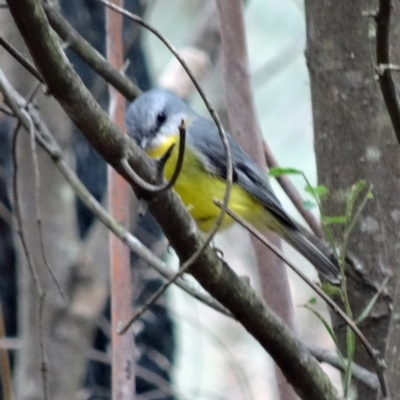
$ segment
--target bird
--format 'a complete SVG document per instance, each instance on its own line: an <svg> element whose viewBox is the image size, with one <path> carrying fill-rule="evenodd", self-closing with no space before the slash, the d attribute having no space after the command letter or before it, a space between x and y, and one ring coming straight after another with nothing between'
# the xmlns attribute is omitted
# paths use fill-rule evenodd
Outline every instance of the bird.
<svg viewBox="0 0 400 400"><path fill-rule="evenodd" d="M168 90L155 88L141 94L127 107L125 121L127 133L151 158L161 160L168 153L168 157L163 165L163 173L167 181L171 179L177 163L179 152L179 126L183 120L186 127L186 141L182 168L173 188L177 192L201 231L208 232L212 229L221 211L214 202L214 198L223 200L226 188L227 162L225 150L215 123L199 115L184 101ZM267 177L229 133L226 133L232 159L232 188L228 206L231 210L256 228L266 228L276 233L313 264L323 278L333 283L339 280L339 270L337 265L326 255L306 238L300 228L284 210L274 193ZM226 229L236 221L226 214L219 230Z"/></svg>

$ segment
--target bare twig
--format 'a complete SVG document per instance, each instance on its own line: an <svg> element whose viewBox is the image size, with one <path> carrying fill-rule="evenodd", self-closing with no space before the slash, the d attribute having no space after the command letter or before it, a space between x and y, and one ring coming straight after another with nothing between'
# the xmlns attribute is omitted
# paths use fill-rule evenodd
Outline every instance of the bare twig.
<svg viewBox="0 0 400 400"><path fill-rule="evenodd" d="M43 84L44 84L43 78L32 63L13 46L0 36L0 45L19 63L29 72L37 79Z"/></svg>
<svg viewBox="0 0 400 400"><path fill-rule="evenodd" d="M133 181L145 191L152 195L161 193L172 188L175 184L178 178L182 168L185 153L186 137L186 129L185 124L183 119L178 129L179 129L180 140L179 141L179 150L177 162L175 166L174 172L170 180L162 184L157 186L147 182L140 177L130 166L126 158L121 159L121 166L124 170L127 175ZM159 175L162 175L162 170L174 147L174 145L172 145L163 156L161 160L159 160L161 170Z"/></svg>
<svg viewBox="0 0 400 400"><path fill-rule="evenodd" d="M400 143L400 109L399 100L396 91L391 68L382 68L382 65L391 65L390 54L390 23L392 7L391 0L379 0L379 9L375 19L376 21L376 61L377 65L378 77L382 93L398 142Z"/></svg>
<svg viewBox="0 0 400 400"><path fill-rule="evenodd" d="M2 107L0 107L0 111L5 114L9 116L13 116L13 113L6 109Z"/></svg>
<svg viewBox="0 0 400 400"><path fill-rule="evenodd" d="M321 348L310 343L305 343L306 346L310 352L318 361L326 363L342 372L346 370L347 366L343 363L341 358L334 352ZM352 370L352 376L356 379L362 382L371 388L375 390L379 390L379 381L377 375L371 372L357 364L352 362L351 366Z"/></svg>
<svg viewBox="0 0 400 400"><path fill-rule="evenodd" d="M305 282L326 302L328 306L342 318L350 329L354 332L364 346L371 359L374 363L377 374L382 392L385 397L387 392L387 387L384 374L384 361L380 359L378 350L374 349L356 325L341 309L329 296L324 293L320 286L313 282L291 262L289 261L277 247L264 237L253 227L235 213L228 208L226 212L236 221L261 242L270 249L283 261ZM217 206L221 207L221 202L217 200L214 200Z"/></svg>
<svg viewBox="0 0 400 400"><path fill-rule="evenodd" d="M36 220L38 228L41 254L46 267L62 298L66 301L66 297L56 276L48 260L46 253L44 244L43 231L42 221L39 196L40 188L40 175L39 166L36 147L36 142L34 125L31 120L29 132L31 140L30 140L32 156L33 167L33 171L35 183L35 198ZM27 103L27 107L30 103L30 99ZM33 91L34 94L37 91Z"/></svg>
<svg viewBox="0 0 400 400"><path fill-rule="evenodd" d="M18 133L21 126L20 122L18 122L14 135L12 145L12 149L14 164L13 186L14 208L14 212L17 223L17 232L20 238L30 271L37 293L39 304L39 345L40 351L43 395L45 400L49 400L48 393L47 364L44 344L43 341L43 312L45 300L45 293L42 288L37 270L31 253L28 246L25 236L22 219L18 188L18 170L17 145ZM28 130L32 129L33 122L30 120ZM6 100L6 96L2 89L4 89L0 83L0 88Z"/></svg>
<svg viewBox="0 0 400 400"><path fill-rule="evenodd" d="M136 86L122 73L115 68L80 35L59 12L52 4L43 4L44 9L52 27L63 40L70 44L71 48L92 68L108 82L112 85L130 101L132 101L141 93L140 89Z"/></svg>
<svg viewBox="0 0 400 400"><path fill-rule="evenodd" d="M49 396L48 373L48 365L45 345L44 340L43 317L45 302L46 294L43 292L39 299L39 309L38 313L39 329L39 345L41 361L40 364L40 368L42 376L42 388L43 392L44 400L49 400Z"/></svg>
<svg viewBox="0 0 400 400"><path fill-rule="evenodd" d="M37 270L32 256L29 250L27 242L25 237L21 213L21 209L19 196L18 185L18 172L17 145L18 133L22 124L18 123L13 136L12 147L13 158L14 162L13 169L13 187L14 209L14 214L17 224L17 232L20 238L21 242L27 261L31 275L37 291L39 297L41 298L44 292L42 288ZM3 88L0 82L0 89L4 96ZM30 121L28 129L32 129L31 125L32 121Z"/></svg>
<svg viewBox="0 0 400 400"><path fill-rule="evenodd" d="M167 395L178 396L182 399L181 394L175 392L174 388L172 387L170 383L158 375L146 368L137 365L137 376L146 381L147 381L157 387L162 395ZM88 358L96 362L107 365L111 365L110 354L91 348L88 353Z"/></svg>
<svg viewBox="0 0 400 400"><path fill-rule="evenodd" d="M21 115L23 114L27 120L28 124L23 126L29 131L31 139L32 158L34 167L35 185L35 199L36 217L40 239L40 246L44 263L62 298L66 301L66 297L48 261L44 247L43 232L42 230L41 215L39 203L39 187L40 189L39 170L36 149L35 140L34 123L26 112L25 110L19 108L17 104L13 102L9 102L10 96L3 79L0 83L0 90L9 106L12 110L15 116L19 121L19 126L21 123ZM33 279L39 283L38 273L34 273L36 269L33 259L30 262L28 258L28 264L30 267ZM20 218L19 211L16 211L17 222ZM26 101L23 106L25 108L31 103ZM23 247L28 250L27 244L23 242ZM42 297L42 291L39 289L39 297ZM37 92L34 89L32 96ZM22 220L21 222L21 233L22 231ZM18 201L17 196L14 201Z"/></svg>

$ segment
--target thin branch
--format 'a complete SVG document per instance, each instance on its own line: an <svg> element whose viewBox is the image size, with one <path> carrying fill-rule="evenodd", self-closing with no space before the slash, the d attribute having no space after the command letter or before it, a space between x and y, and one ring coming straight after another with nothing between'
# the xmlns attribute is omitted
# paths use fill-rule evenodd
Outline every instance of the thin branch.
<svg viewBox="0 0 400 400"><path fill-rule="evenodd" d="M39 320L39 345L41 361L40 362L40 368L42 376L42 388L43 392L44 400L50 400L49 394L48 373L48 365L45 345L44 338L43 317L45 302L46 294L43 292L39 299L38 322Z"/></svg>
<svg viewBox="0 0 400 400"><path fill-rule="evenodd" d="M310 352L318 361L326 363L340 371L345 372L347 365L343 363L341 358L336 353L314 345L310 343L304 343ZM351 364L352 376L359 381L362 382L369 387L375 390L379 390L379 380L376 374L373 373L353 362Z"/></svg>
<svg viewBox="0 0 400 400"><path fill-rule="evenodd" d="M17 232L20 238L23 249L34 284L37 293L39 304L39 339L40 359L41 369L42 385L44 400L49 400L48 391L47 364L44 344L43 339L43 311L45 303L45 293L42 288L36 266L26 240L22 219L20 202L18 188L18 169L17 146L18 133L21 126L19 121L15 130L12 144L13 164L14 169L13 180L14 213L17 223ZM28 130L34 129L32 121L28 121L29 126ZM7 101L6 96L3 91L4 88L0 85L0 89L2 92L6 101ZM8 104L11 109L13 108Z"/></svg>
<svg viewBox="0 0 400 400"><path fill-rule="evenodd" d="M37 70L33 64L23 55L13 46L0 36L0 46L1 46L20 64L37 79L44 85L44 81L41 75Z"/></svg>
<svg viewBox="0 0 400 400"><path fill-rule="evenodd" d="M3 95L6 102L13 112L15 117L19 120L18 127L21 123L22 114L27 120L28 124L23 124L30 134L31 140L30 142L32 151L32 160L34 168L35 190L35 197L36 219L39 233L42 256L47 270L56 286L58 291L63 299L66 300L66 297L48 261L45 250L44 245L41 217L41 213L39 203L40 176L35 143L34 123L26 112L26 110L20 109L16 103L10 101L10 95L6 88L7 87L3 79L0 83L0 91ZM40 290L38 289L39 298L44 295L40 284L39 277L36 271L36 267L33 259L27 259L30 267L31 273L36 285L39 283ZM21 217L19 211L19 206L17 206L15 214L18 222ZM25 250L29 253L27 244L24 238L23 246ZM23 108L27 108L31 103L26 101ZM15 201L19 203L18 193L16 193ZM22 223L21 220L21 232L23 237ZM33 90L32 95L37 92ZM16 180L16 171L14 176ZM16 142L16 134L14 139ZM15 180L14 185L17 184Z"/></svg>
<svg viewBox="0 0 400 400"><path fill-rule="evenodd" d="M66 297L56 276L48 260L46 253L44 244L43 231L42 221L39 196L40 190L40 177L39 164L37 155L36 144L35 131L33 122L31 121L29 130L31 147L33 168L33 172L35 183L35 194L34 198L36 215L36 221L38 229L39 236L40 248L42 256L45 266L64 301L66 301ZM32 100L37 90L33 90ZM31 102L30 98L27 103L26 108Z"/></svg>
<svg viewBox="0 0 400 400"><path fill-rule="evenodd" d="M9 116L13 116L13 113L6 109L2 107L0 107L0 111L5 114Z"/></svg>
<svg viewBox="0 0 400 400"><path fill-rule="evenodd" d="M169 395L176 396L177 394L169 382L153 372L146 368L137 365L137 376L146 381L147 381L157 387L164 396ZM91 348L88 352L87 356L90 360L106 365L111 366L111 361L110 354ZM178 397L181 398L181 396Z"/></svg>
<svg viewBox="0 0 400 400"><path fill-rule="evenodd" d="M355 334L360 340L369 355L375 366L383 396L386 398L387 394L387 387L384 372L384 361L380 359L378 350L374 349L356 325L340 308L328 295L324 293L320 286L311 281L311 280L292 263L288 260L278 248L267 239L261 235L258 231L230 209L227 209L227 214L231 216L232 218L246 229L250 233L271 250L283 261L305 282L327 303L327 305L343 319L347 325ZM214 200L215 204L220 207L222 202Z"/></svg>
<svg viewBox="0 0 400 400"><path fill-rule="evenodd" d="M44 4L43 6L50 23L52 27L65 42L69 43L72 49L95 71L127 98L127 100L132 101L141 93L140 89L135 85L122 73L109 64L106 59L85 40L69 23L54 6L52 2L51 4Z"/></svg>
<svg viewBox="0 0 400 400"><path fill-rule="evenodd" d="M185 153L186 137L186 129L185 124L183 119L178 129L179 129L180 140L179 141L179 150L177 162L175 166L174 172L170 180L165 182L160 185L154 185L147 182L138 175L130 166L126 158L121 159L121 166L126 174L135 184L143 189L143 191L153 195L161 193L172 188L175 184L178 178L182 168ZM171 154L175 145L173 144L166 152L159 161L159 174L162 176L164 166Z"/></svg>
<svg viewBox="0 0 400 400"><path fill-rule="evenodd" d="M377 65L378 77L382 93L397 139L400 145L400 107L395 85L392 74L392 70L389 68L382 68L382 65L391 65L390 52L390 23L392 7L391 0L379 0L379 9L376 16L376 61Z"/></svg>
<svg viewBox="0 0 400 400"><path fill-rule="evenodd" d="M19 167L17 153L17 145L18 133L20 129L21 125L18 121L17 127L14 132L12 144L13 164L13 191L14 205L13 209L15 218L17 223L17 232L20 238L23 249L32 278L39 298L42 298L44 294L35 263L32 256L31 252L29 251L28 244L25 237L24 230L21 213L21 208L18 187L18 173ZM6 102L7 100L3 90L4 88L0 83L0 89L4 95ZM28 127L28 132L32 127L33 123L30 120Z"/></svg>

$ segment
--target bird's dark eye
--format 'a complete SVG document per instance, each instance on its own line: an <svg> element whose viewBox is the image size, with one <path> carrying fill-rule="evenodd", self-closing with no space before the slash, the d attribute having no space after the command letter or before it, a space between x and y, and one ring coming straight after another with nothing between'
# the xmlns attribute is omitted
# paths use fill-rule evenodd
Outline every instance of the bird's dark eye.
<svg viewBox="0 0 400 400"><path fill-rule="evenodd" d="M157 115L156 120L157 126L159 127L166 121L167 117L165 113L163 112L161 112Z"/></svg>

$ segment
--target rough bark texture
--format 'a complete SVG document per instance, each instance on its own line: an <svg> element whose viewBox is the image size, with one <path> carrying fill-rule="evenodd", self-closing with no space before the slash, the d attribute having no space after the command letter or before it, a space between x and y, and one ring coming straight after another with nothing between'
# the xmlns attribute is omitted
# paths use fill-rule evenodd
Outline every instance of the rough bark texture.
<svg viewBox="0 0 400 400"><path fill-rule="evenodd" d="M381 296L369 317L359 325L369 341L384 355L391 314L390 302L397 283L400 250L398 245L399 235L400 207L398 201L400 197L400 168L399 148L375 75L375 51L374 20L362 14L370 10L371 2L364 0L333 2L321 2L307 0L306 7L308 48L307 57L311 81L316 151L319 183L326 185L331 191L329 198L324 204L324 212L328 215L343 215L345 207L345 191L353 184L363 178L373 186L374 199L370 200L351 237L349 249L356 263L349 271L348 287L354 315L358 316L365 307L385 277L391 277L385 294ZM339 339L340 350L345 351L345 325L334 317L334 327ZM372 370L373 365L361 345L357 344L356 361ZM376 398L376 394L357 382L358 398L364 400ZM391 374L389 369L388 374L389 382ZM388 354L395 349L389 349Z"/></svg>

